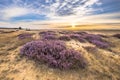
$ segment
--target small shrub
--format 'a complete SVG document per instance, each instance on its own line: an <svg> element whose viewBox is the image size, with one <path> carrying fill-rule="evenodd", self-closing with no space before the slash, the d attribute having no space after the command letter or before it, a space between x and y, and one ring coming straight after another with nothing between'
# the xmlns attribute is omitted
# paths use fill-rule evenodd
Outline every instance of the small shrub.
<svg viewBox="0 0 120 80"><path fill-rule="evenodd" d="M100 36L104 38L108 38L108 36L100 34L97 35Z"/></svg>
<svg viewBox="0 0 120 80"><path fill-rule="evenodd" d="M42 38L43 40L47 39L48 40L56 40L58 38L54 35L43 35Z"/></svg>
<svg viewBox="0 0 120 80"><path fill-rule="evenodd" d="M60 36L59 39L59 40L70 41L71 39L69 35L62 35L64 36Z"/></svg>
<svg viewBox="0 0 120 80"><path fill-rule="evenodd" d="M37 59L37 60L45 62L47 65L48 63L48 66L55 68L64 69L68 69L77 67L84 68L86 67L86 62L82 55L78 52L73 50L66 49L66 46L64 42L62 41L56 40L58 41L49 40L45 40L43 41L34 41L26 43L21 49L20 53L23 55L25 55L31 58Z"/></svg>
<svg viewBox="0 0 120 80"><path fill-rule="evenodd" d="M116 34L114 35L112 36L120 39L120 34Z"/></svg>
<svg viewBox="0 0 120 80"><path fill-rule="evenodd" d="M76 34L72 34L69 36L73 39L75 39L81 42L86 42L84 38L80 35Z"/></svg>
<svg viewBox="0 0 120 80"><path fill-rule="evenodd" d="M79 35L77 34L70 34L70 37L73 39L75 39L79 37Z"/></svg>
<svg viewBox="0 0 120 80"><path fill-rule="evenodd" d="M20 34L18 35L18 39L21 39L32 38L32 35L34 34L25 33Z"/></svg>
<svg viewBox="0 0 120 80"><path fill-rule="evenodd" d="M89 41L94 40L102 40L101 36L93 34L87 34L83 36L83 37Z"/></svg>
<svg viewBox="0 0 120 80"><path fill-rule="evenodd" d="M84 36L84 37L86 40L100 48L108 48L110 46L108 42L102 39L100 35L91 34L87 34L85 35Z"/></svg>
<svg viewBox="0 0 120 80"><path fill-rule="evenodd" d="M96 45L97 47L102 48L108 48L110 46L107 42L96 40L91 40L90 42Z"/></svg>
<svg viewBox="0 0 120 80"><path fill-rule="evenodd" d="M43 31L45 32L40 32L39 35L55 35L57 34L53 31Z"/></svg>
<svg viewBox="0 0 120 80"><path fill-rule="evenodd" d="M42 37L43 40L47 39L48 40L53 40L57 39L57 36L55 32L51 31L47 31L45 32L41 32L39 33Z"/></svg>
<svg viewBox="0 0 120 80"><path fill-rule="evenodd" d="M61 31L58 33L63 34L67 34L65 35L70 34L73 32L69 31Z"/></svg>
<svg viewBox="0 0 120 80"><path fill-rule="evenodd" d="M62 50L64 51L60 52L60 60L59 58L60 62L59 60L60 64L60 66L59 64L60 68L66 68L64 69L71 68L75 68L77 65L78 69L80 67L81 68L85 68L87 64L87 63L84 58L80 53L76 51L71 49L66 49L68 50Z"/></svg>
<svg viewBox="0 0 120 80"><path fill-rule="evenodd" d="M82 35L89 34L87 32L74 32L77 34Z"/></svg>
<svg viewBox="0 0 120 80"><path fill-rule="evenodd" d="M62 50L65 49L65 45L64 42L60 41L49 41L51 40L47 41L49 40L46 40L42 41L32 41L25 44L21 50L21 54L24 54L30 57L34 57L34 55L39 55L39 53L44 54L56 54Z"/></svg>

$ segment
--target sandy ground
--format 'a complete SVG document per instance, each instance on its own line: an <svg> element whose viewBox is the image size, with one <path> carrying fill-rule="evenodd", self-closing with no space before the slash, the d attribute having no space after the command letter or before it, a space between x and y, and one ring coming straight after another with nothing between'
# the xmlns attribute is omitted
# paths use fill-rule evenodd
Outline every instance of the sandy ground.
<svg viewBox="0 0 120 80"><path fill-rule="evenodd" d="M84 47L91 46L93 47L96 46L89 43L81 43L73 40L66 42L67 46L71 48L73 48L81 52L84 56L88 62L88 64L87 68L83 69L71 70L62 70L50 68L46 65L41 63L38 63L33 60L29 59L26 57L20 55L19 51L22 45L23 45L27 42L33 40L33 39L18 40L17 35L21 33L34 33L33 38L36 39L34 40L39 39L38 31L23 31L25 30L17 31L10 31L10 33L8 29L6 33L5 31L0 33L0 80L120 80L120 39L118 39L110 36L117 33L120 33L120 31L88 31L86 32L97 34L103 34L111 37L105 38L105 39L113 44L115 46L110 47L112 51L107 50L103 49L95 48L95 49L91 51L87 51Z"/></svg>

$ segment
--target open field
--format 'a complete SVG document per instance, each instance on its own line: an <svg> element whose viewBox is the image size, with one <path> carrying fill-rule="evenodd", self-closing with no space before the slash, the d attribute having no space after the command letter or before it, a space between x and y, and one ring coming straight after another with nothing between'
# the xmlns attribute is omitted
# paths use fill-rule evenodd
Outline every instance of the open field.
<svg viewBox="0 0 120 80"><path fill-rule="evenodd" d="M102 47L98 45L96 45L86 40L84 41L86 42L80 42L79 40L73 39L67 40L63 40L68 48L74 49L75 50L79 52L83 55L87 62L87 64L85 68L83 69L80 68L67 70L62 70L55 68L48 67L46 64L40 63L37 62L32 59L30 59L26 56L22 56L20 53L20 50L24 44L28 42L37 40L41 40L42 36L39 33L44 31L33 31L17 30L13 29L9 30L5 29L0 29L0 80L120 80L120 38L114 37L113 36L113 35L118 34L120 34L120 31L118 30L99 30L95 31L93 30L87 31L83 31L90 34L99 35L101 38L102 39L109 43L110 43L109 47ZM52 32L54 32L57 34L57 38L59 36L71 34L78 32L84 32L82 31L60 31L56 30ZM20 34L31 34L31 37L19 37Z"/></svg>

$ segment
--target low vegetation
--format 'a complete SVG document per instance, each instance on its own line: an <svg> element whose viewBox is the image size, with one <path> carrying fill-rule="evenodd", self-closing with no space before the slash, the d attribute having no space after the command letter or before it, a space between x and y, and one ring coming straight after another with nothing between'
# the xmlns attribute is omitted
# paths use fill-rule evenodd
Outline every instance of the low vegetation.
<svg viewBox="0 0 120 80"><path fill-rule="evenodd" d="M28 31L24 30L4 30L6 31L0 30L0 80L52 80L120 80L120 41L119 37L120 31L83 31L85 32L77 31L42 31L32 30Z"/></svg>
<svg viewBox="0 0 120 80"><path fill-rule="evenodd" d="M116 34L114 35L112 36L120 39L120 34Z"/></svg>
<svg viewBox="0 0 120 80"><path fill-rule="evenodd" d="M55 41L45 40L47 41L35 41L29 42L23 46L23 48L21 50L21 54L25 55L32 58L36 59L40 61L42 61L48 64L48 66L55 68L64 69L69 69L77 67L81 68L85 68L87 63L86 62L86 61L82 55L80 55L82 54L74 50L68 49L66 47L65 43L62 41L56 40L58 41L53 40Z"/></svg>

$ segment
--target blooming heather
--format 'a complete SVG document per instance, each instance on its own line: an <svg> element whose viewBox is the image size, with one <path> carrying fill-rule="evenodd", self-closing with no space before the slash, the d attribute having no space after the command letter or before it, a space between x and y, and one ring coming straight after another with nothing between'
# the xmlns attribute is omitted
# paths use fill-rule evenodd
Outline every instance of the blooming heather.
<svg viewBox="0 0 120 80"><path fill-rule="evenodd" d="M86 42L84 38L80 35L76 34L72 34L69 36L73 39L75 39L81 42Z"/></svg>
<svg viewBox="0 0 120 80"><path fill-rule="evenodd" d="M23 34L19 34L18 37L20 39L32 38L32 35L34 34L26 33L21 33Z"/></svg>
<svg viewBox="0 0 120 80"><path fill-rule="evenodd" d="M70 41L71 39L69 35L63 35L59 37L59 40Z"/></svg>
<svg viewBox="0 0 120 80"><path fill-rule="evenodd" d="M54 40L45 40L43 41L34 41L26 43L21 49L20 53L23 55L25 55L31 58L37 59L37 60L45 62L47 65L48 63L48 66L55 68L64 69L68 69L76 67L83 68L87 67L86 66L86 62L84 58L79 52L72 50L67 49L65 43L63 41L57 40L58 41Z"/></svg>
<svg viewBox="0 0 120 80"><path fill-rule="evenodd" d="M97 47L102 48L108 48L110 46L107 42L96 40L91 40L91 43L95 44Z"/></svg>
<svg viewBox="0 0 120 80"><path fill-rule="evenodd" d="M57 38L57 36L55 32L51 31L45 31L47 32L42 32L38 33L40 34L41 37L42 35L42 39L45 40L45 39L48 40L56 40Z"/></svg>

